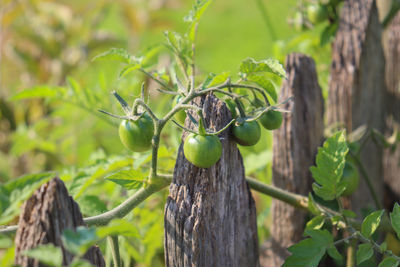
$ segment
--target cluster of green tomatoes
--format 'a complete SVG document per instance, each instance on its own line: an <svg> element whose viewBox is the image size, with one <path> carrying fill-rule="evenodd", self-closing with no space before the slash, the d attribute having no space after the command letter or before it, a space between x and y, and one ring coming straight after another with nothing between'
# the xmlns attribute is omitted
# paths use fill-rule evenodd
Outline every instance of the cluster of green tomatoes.
<svg viewBox="0 0 400 267"><path fill-rule="evenodd" d="M325 1L321 0L318 1L310 1L304 5L300 6L302 7L296 12L292 21L294 28L299 31L307 29L319 24L325 21L329 21L330 23L334 23L337 18L337 11L338 7L342 0L328 0Z"/></svg>
<svg viewBox="0 0 400 267"><path fill-rule="evenodd" d="M201 168L208 168L215 164L220 159L222 152L222 145L216 133L207 132L204 127L204 122L202 116L200 116L197 132L191 132L185 139L183 148L186 159L194 165ZM122 142L129 150L136 152L142 152L148 150L152 147L152 139L154 131L154 126L151 117L145 113L136 120L124 120L120 123L119 130L119 135ZM231 135L236 142L243 146L253 146L259 141L261 134L261 129L257 120L247 120L240 102L236 100L236 106L234 101L229 99L225 101L231 113L233 120L231 130ZM282 123L282 115L280 111L271 109L259 116L259 120L263 127L269 130L273 130L279 128ZM179 110L174 117L179 123L184 124L187 115L184 110ZM180 96L174 97L174 106L179 102Z"/></svg>

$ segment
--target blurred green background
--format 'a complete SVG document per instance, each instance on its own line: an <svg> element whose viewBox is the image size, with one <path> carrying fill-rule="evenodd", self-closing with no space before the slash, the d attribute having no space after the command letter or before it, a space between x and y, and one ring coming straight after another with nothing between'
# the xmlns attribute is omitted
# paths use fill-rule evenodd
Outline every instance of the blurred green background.
<svg viewBox="0 0 400 267"><path fill-rule="evenodd" d="M119 204L130 194L103 178L115 170L132 165L145 171L149 163L149 153L133 154L125 149L119 141L117 130L118 121L104 116L97 111L101 108L116 114L123 114L110 92L115 89L129 102L139 95L140 85L144 80L151 93L156 86L139 73L132 73L119 80L120 63L106 61L91 61L94 56L112 47L124 48L134 55L164 41L163 30L184 32L188 25L182 20L194 2L187 0L118 0L114 1L80 0L49 1L31 0L1 0L0 7L0 182L4 184L22 175L47 171L56 171L65 182L86 216L98 214ZM197 39L196 60L200 75L228 71L236 74L241 61L247 57L252 57L258 60L273 57L284 63L286 55L291 52L302 52L313 56L316 61L320 82L325 94L328 81L329 45L320 46L320 35L324 25L304 32L296 31L290 24L299 3L295 0L239 0L223 1L219 0L212 3L201 20ZM149 266L162 265L163 213L163 204L168 192L164 190L141 205L128 218L142 234L142 238L123 239L122 255L127 263ZM261 141L253 148L240 148L243 155L247 174L269 183L271 178L272 134L263 130ZM161 170L172 173L177 148L179 144L181 131L169 125L164 132L160 154ZM258 220L260 243L268 237L268 219L270 198L253 193L257 203ZM170 108L172 101L171 96L150 93L150 104L158 114L163 114ZM170 58L162 53L156 58L160 71L167 66ZM24 90L33 88L35 93ZM105 251L108 260L111 254Z"/></svg>

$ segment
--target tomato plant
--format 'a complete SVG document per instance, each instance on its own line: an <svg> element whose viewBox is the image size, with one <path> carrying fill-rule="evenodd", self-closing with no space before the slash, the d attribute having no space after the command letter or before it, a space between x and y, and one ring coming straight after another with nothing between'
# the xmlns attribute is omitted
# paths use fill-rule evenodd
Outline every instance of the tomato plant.
<svg viewBox="0 0 400 267"><path fill-rule="evenodd" d="M218 137L214 135L205 135L190 133L186 138L184 142L184 154L188 161L194 165L198 167L204 168L208 168L215 164L220 158L222 153L222 146L220 141Z"/></svg>
<svg viewBox="0 0 400 267"><path fill-rule="evenodd" d="M345 188L346 188L343 193L343 196L349 196L353 194L356 190L358 186L359 182L359 176L357 168L350 162L346 162L346 164L343 170L342 182L345 184Z"/></svg>

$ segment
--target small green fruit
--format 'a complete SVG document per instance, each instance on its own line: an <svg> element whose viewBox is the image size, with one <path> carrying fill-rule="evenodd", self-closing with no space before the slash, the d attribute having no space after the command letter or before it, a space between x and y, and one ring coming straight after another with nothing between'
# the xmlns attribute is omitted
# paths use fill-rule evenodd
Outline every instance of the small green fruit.
<svg viewBox="0 0 400 267"><path fill-rule="evenodd" d="M268 130L273 130L277 129L281 126L283 119L281 112L273 110L269 110L260 117L260 121L264 128L265 128Z"/></svg>

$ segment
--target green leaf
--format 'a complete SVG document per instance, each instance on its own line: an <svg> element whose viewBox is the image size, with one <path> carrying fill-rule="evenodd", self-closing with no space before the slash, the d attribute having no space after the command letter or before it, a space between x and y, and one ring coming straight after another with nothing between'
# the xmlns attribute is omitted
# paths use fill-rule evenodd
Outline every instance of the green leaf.
<svg viewBox="0 0 400 267"><path fill-rule="evenodd" d="M79 206L81 211L83 215L88 216L93 216L104 212L108 210L107 209L106 205L103 201L102 202L98 196L90 195L84 195L78 199Z"/></svg>
<svg viewBox="0 0 400 267"><path fill-rule="evenodd" d="M107 180L114 182L128 190L138 189L142 186L144 181L146 177L143 173L137 170L132 169L130 170L122 170L118 172L106 177Z"/></svg>
<svg viewBox="0 0 400 267"><path fill-rule="evenodd" d="M76 231L70 229L66 229L63 231L61 239L66 249L72 253L79 256L85 254L88 249L94 244L96 243L99 238L96 233L96 229L92 227L91 228L87 228L83 226L76 227Z"/></svg>
<svg viewBox="0 0 400 267"><path fill-rule="evenodd" d="M96 56L92 59L92 61L99 60L110 60L117 61L128 64L133 63L134 59L125 49L119 48L111 48L111 49Z"/></svg>
<svg viewBox="0 0 400 267"><path fill-rule="evenodd" d="M397 203L395 203L393 210L390 214L390 218L392 226L396 233L398 238L400 238L400 205Z"/></svg>
<svg viewBox="0 0 400 267"><path fill-rule="evenodd" d="M252 58L248 58L243 61L242 61L241 65L239 69L242 76L247 77L252 74L262 73L265 72L274 74L282 78L286 78L286 73L283 67L279 62L278 60L272 59L268 59L260 61L256 61Z"/></svg>
<svg viewBox="0 0 400 267"><path fill-rule="evenodd" d="M253 82L255 83L264 89L270 96L273 100L275 102L277 102L277 95L275 87L271 80L264 75L262 74L251 74L247 76L247 81Z"/></svg>
<svg viewBox="0 0 400 267"><path fill-rule="evenodd" d="M226 81L230 76L230 72L223 72L223 73L216 75L213 76L213 77L206 86L208 87L212 87L212 86L220 84Z"/></svg>
<svg viewBox="0 0 400 267"><path fill-rule="evenodd" d="M99 238L103 238L109 236L113 236L122 235L126 237L140 237L140 235L138 229L131 223L126 220L122 219L113 219L107 226L99 227L97 229L96 233Z"/></svg>
<svg viewBox="0 0 400 267"><path fill-rule="evenodd" d="M377 211L373 212L366 217L362 223L361 230L361 232L363 236L368 238L375 232L379 225L381 221L381 218L384 212L384 210L379 210L381 211Z"/></svg>
<svg viewBox="0 0 400 267"><path fill-rule="evenodd" d="M137 70L141 68L141 65L136 63L132 64L130 64L126 66L121 70L119 74L119 78L122 78L129 73L133 71Z"/></svg>
<svg viewBox="0 0 400 267"><path fill-rule="evenodd" d="M288 248L288 249L292 254L287 258L282 266L285 267L305 267L303 266L312 267L317 267L324 254L325 254L326 248L317 243L316 241L311 238L303 240L296 244Z"/></svg>
<svg viewBox="0 0 400 267"><path fill-rule="evenodd" d="M399 263L396 259L397 258L392 257L388 257L386 258L382 261L380 263L378 266L379 267L396 267L400 264Z"/></svg>
<svg viewBox="0 0 400 267"><path fill-rule="evenodd" d="M349 218L356 218L357 216L353 211L344 209L342 212L343 215Z"/></svg>
<svg viewBox="0 0 400 267"><path fill-rule="evenodd" d="M89 262L87 260L75 258L71 264L70 263L69 267L94 267L94 265L93 265Z"/></svg>
<svg viewBox="0 0 400 267"><path fill-rule="evenodd" d="M37 86L23 90L17 93L10 98L14 101L19 100L27 99L40 98L52 98L58 96L66 91L66 89L62 87L49 86L45 85L40 85L42 86Z"/></svg>
<svg viewBox="0 0 400 267"><path fill-rule="evenodd" d="M325 246L328 247L329 245L333 243L333 237L331 233L324 229L325 230L313 229L306 229L305 232L308 235L321 246Z"/></svg>
<svg viewBox="0 0 400 267"><path fill-rule="evenodd" d="M366 244L360 244L358 247L358 249L356 255L356 259L357 265L358 265L372 257L374 252L373 251L372 245L368 243L364 243Z"/></svg>
<svg viewBox="0 0 400 267"><path fill-rule="evenodd" d="M336 23L332 23L325 27L325 28L322 32L320 38L320 46L323 46L328 43L332 41L335 35L338 28L338 24Z"/></svg>
<svg viewBox="0 0 400 267"><path fill-rule="evenodd" d="M343 256L338 252L337 248L333 245L329 247L328 246L327 252L329 256L336 260L340 262L344 260Z"/></svg>
<svg viewBox="0 0 400 267"><path fill-rule="evenodd" d="M184 18L185 21L191 23L188 32L189 40L193 42L195 39L195 33L197 25L197 24L205 11L212 1L210 0L196 0L196 1L192 9L189 13L189 15Z"/></svg>
<svg viewBox="0 0 400 267"><path fill-rule="evenodd" d="M315 217L306 223L306 229L319 229L324 225L325 219L323 215L320 215Z"/></svg>
<svg viewBox="0 0 400 267"><path fill-rule="evenodd" d="M13 245L13 241L10 237L6 235L0 234L0 249L3 249L11 247Z"/></svg>
<svg viewBox="0 0 400 267"><path fill-rule="evenodd" d="M387 242L385 241L383 242L382 242L380 246L379 246L382 254L383 253L387 250Z"/></svg>
<svg viewBox="0 0 400 267"><path fill-rule="evenodd" d="M323 147L319 147L316 159L316 166L312 166L310 170L314 179L317 183L312 184L313 189L317 195L325 200L332 200L340 196L344 192L345 188L341 182L345 161L346 155L348 151L347 143L345 137L344 130L335 134L324 142Z"/></svg>
<svg viewBox="0 0 400 267"><path fill-rule="evenodd" d="M28 250L22 252L23 255L39 260L40 262L45 264L49 266L60 267L62 266L63 256L62 252L60 247L55 247L55 246L51 244L46 244L48 245L40 245L32 249Z"/></svg>

